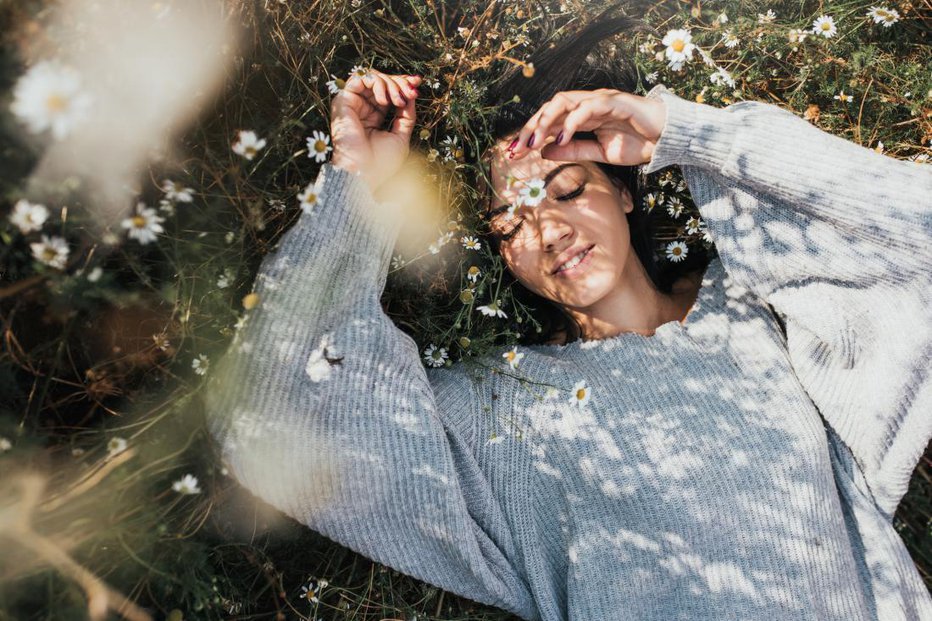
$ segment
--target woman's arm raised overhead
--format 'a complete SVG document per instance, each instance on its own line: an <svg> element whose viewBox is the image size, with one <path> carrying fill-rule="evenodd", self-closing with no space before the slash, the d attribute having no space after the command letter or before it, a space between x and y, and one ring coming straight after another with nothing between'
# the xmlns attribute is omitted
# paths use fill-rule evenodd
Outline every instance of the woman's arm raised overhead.
<svg viewBox="0 0 932 621"><path fill-rule="evenodd" d="M531 620L537 614L531 595L512 561L515 549L503 515L467 445L470 440L443 422L476 415L477 401L472 384L461 368L434 373L432 386L419 359L416 344L384 314L379 301L400 222L376 227L368 215L379 208L362 178L325 163L317 180L318 204L284 235L277 249L262 261L257 280L258 305L251 310L225 356L213 368L205 399L209 428L234 476L253 493L296 520L363 555L462 596L506 609Z"/></svg>
<svg viewBox="0 0 932 621"><path fill-rule="evenodd" d="M647 97L664 101L667 119L646 171L652 172L672 164L679 165L731 279L766 299L786 320L788 350L796 375L829 424L845 442L864 474L877 504L889 518L906 491L910 476L932 434L932 378L928 369L932 354L932 190L932 167L896 160L824 132L786 110L760 102L741 102L721 109L684 100L659 85Z"/></svg>

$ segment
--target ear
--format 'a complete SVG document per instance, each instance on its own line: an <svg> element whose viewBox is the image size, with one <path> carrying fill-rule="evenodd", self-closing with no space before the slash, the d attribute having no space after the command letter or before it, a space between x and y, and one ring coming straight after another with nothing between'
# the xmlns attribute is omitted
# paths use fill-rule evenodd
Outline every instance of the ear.
<svg viewBox="0 0 932 621"><path fill-rule="evenodd" d="M624 182L611 176L610 181L616 188L619 192L625 213L630 213L634 208L632 195Z"/></svg>

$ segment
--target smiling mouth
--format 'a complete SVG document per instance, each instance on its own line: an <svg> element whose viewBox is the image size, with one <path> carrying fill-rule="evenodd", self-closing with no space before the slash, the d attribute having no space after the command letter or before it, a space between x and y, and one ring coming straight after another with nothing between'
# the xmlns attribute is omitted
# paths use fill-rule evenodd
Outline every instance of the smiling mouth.
<svg viewBox="0 0 932 621"><path fill-rule="evenodd" d="M595 246L594 243L587 248L562 265L559 269L554 272L555 275L571 270L576 267L585 259Z"/></svg>

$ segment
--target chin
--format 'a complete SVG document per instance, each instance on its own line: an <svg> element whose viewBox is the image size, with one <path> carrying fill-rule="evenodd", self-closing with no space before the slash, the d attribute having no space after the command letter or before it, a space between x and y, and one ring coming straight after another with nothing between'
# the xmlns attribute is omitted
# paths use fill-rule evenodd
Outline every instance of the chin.
<svg viewBox="0 0 932 621"><path fill-rule="evenodd" d="M601 271L597 272L593 271L580 278L564 281L558 281L554 289L555 302L564 306L576 309L584 309L592 306L605 297L612 290L613 284L612 274Z"/></svg>

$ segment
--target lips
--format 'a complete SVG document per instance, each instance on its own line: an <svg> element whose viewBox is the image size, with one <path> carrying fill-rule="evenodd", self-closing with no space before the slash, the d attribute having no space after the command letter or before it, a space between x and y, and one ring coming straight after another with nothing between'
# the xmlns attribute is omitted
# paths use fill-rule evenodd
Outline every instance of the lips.
<svg viewBox="0 0 932 621"><path fill-rule="evenodd" d="M551 272L552 275L557 273L560 268L566 263L578 255L593 248L595 244L591 244L587 246L578 246L567 251L560 255Z"/></svg>

